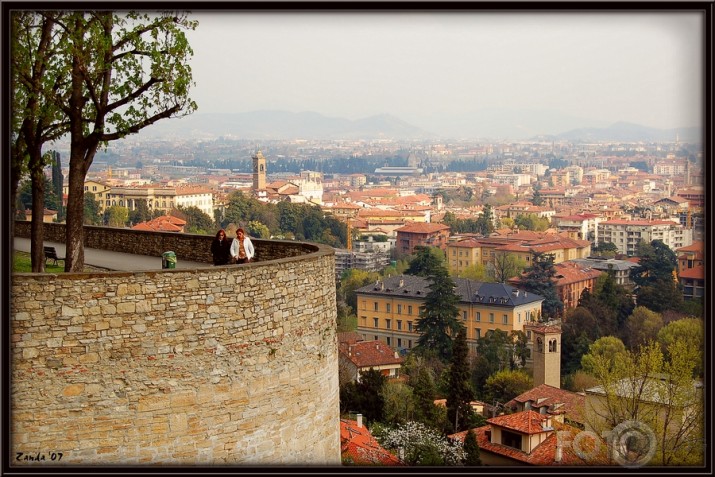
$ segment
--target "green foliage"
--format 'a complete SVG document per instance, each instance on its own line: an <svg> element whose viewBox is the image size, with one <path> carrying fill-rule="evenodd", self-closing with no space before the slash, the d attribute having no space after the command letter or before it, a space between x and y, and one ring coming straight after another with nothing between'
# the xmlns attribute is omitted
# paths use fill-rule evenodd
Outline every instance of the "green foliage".
<svg viewBox="0 0 715 477"><path fill-rule="evenodd" d="M495 400L503 404L517 396L527 391L533 387L533 379L525 372L521 370L509 370L505 369L497 372L489 377L486 381L485 386L485 393L488 401L491 402Z"/></svg>
<svg viewBox="0 0 715 477"><path fill-rule="evenodd" d="M602 242L597 245L592 247L592 255L600 257L609 258L614 258L618 252L618 248L616 244L611 242Z"/></svg>
<svg viewBox="0 0 715 477"><path fill-rule="evenodd" d="M682 293L677 283L670 278L649 282L640 287L637 292L637 304L659 313L669 310L679 311L685 309Z"/></svg>
<svg viewBox="0 0 715 477"><path fill-rule="evenodd" d="M465 458L464 465L469 466L478 466L483 465L480 456L480 451L477 439L476 434L471 428L467 433L465 437L464 444Z"/></svg>
<svg viewBox="0 0 715 477"><path fill-rule="evenodd" d="M554 255L537 252L532 254L532 265L526 269L520 280L520 286L529 292L542 296L544 300L542 304L542 317L546 319L560 317L562 313L564 306L556 291L556 287L554 281L555 276L554 259Z"/></svg>
<svg viewBox="0 0 715 477"><path fill-rule="evenodd" d="M182 219L186 220L185 232L189 233L207 235L213 235L215 232L216 225L213 218L195 206L183 207L179 206L178 210L183 215Z"/></svg>
<svg viewBox="0 0 715 477"><path fill-rule="evenodd" d="M340 407L342 413L351 412L357 412L362 414L367 419L371 421L382 421L384 416L384 408L383 387L388 379L378 370L371 369L361 372L359 382L350 382L340 387Z"/></svg>
<svg viewBox="0 0 715 477"><path fill-rule="evenodd" d="M477 355L472 365L472 376L474 387L480 399L487 399L485 392L485 386L488 378L497 372L502 370L511 368L513 361L513 342L508 333L496 328L494 331L488 333L477 341Z"/></svg>
<svg viewBox="0 0 715 477"><path fill-rule="evenodd" d="M125 227L129 219L129 212L127 208L122 206L111 206L105 209L104 217L104 221L108 226L113 227Z"/></svg>
<svg viewBox="0 0 715 477"><path fill-rule="evenodd" d="M84 211L83 216L85 225L101 225L103 222L103 217L100 213L100 203L96 199L93 193L88 191L84 195Z"/></svg>
<svg viewBox="0 0 715 477"><path fill-rule="evenodd" d="M60 207L60 200L53 189L53 186L49 178L44 177L44 199L43 204L44 208L55 211L58 211ZM17 204L23 208L23 210L32 210L33 191L32 182L29 180L25 180L20 186L18 194L18 200Z"/></svg>
<svg viewBox="0 0 715 477"><path fill-rule="evenodd" d="M394 425L407 422L414 413L414 406L413 389L404 383L391 381L387 381L382 389L382 393L384 404L384 418L383 422Z"/></svg>
<svg viewBox="0 0 715 477"><path fill-rule="evenodd" d="M453 344L451 363L449 370L449 388L446 401L448 424L453 425L452 432L458 432L464 429L465 424L469 422L469 417L473 412L470 403L475 399L475 395L470 383L470 375L468 357L468 349L466 333L466 329L463 327L458 331Z"/></svg>
<svg viewBox="0 0 715 477"><path fill-rule="evenodd" d="M618 338L611 336L605 336L598 339L590 345L588 353L582 356L581 361L582 370L587 373L593 375L597 358L607 360L613 367L616 361L620 359L624 355L626 348L623 342Z"/></svg>
<svg viewBox="0 0 715 477"><path fill-rule="evenodd" d="M661 314L650 310L642 306L638 306L633 311L626 321L624 337L626 338L626 343L631 350L635 349L651 341L655 340L660 330L663 326L663 319Z"/></svg>
<svg viewBox="0 0 715 477"><path fill-rule="evenodd" d="M355 292L358 289L371 283L375 283L379 278L379 274L375 272L370 272L365 270L355 269L348 269L343 272L337 292L338 301L343 302L355 312L357 309L357 296Z"/></svg>
<svg viewBox="0 0 715 477"><path fill-rule="evenodd" d="M502 252L497 252L494 258L494 261L490 270L493 280L498 283L506 283L509 279L520 275L528 266L527 262L515 254Z"/></svg>
<svg viewBox="0 0 715 477"><path fill-rule="evenodd" d="M436 274L430 277L430 291L425 298L424 306L420 311L420 315L416 324L416 331L420 334L415 348L415 352L422 352L433 349L444 362L450 361L452 354L452 339L464 326L458 318L459 314L458 304L460 299L454 290L455 285L442 265L441 269L436 270Z"/></svg>
<svg viewBox="0 0 715 477"><path fill-rule="evenodd" d="M409 266L405 273L411 275L429 277L441 272L445 267L445 259L443 251L437 247L421 246L417 246L413 257L409 262Z"/></svg>
<svg viewBox="0 0 715 477"><path fill-rule="evenodd" d="M139 199L135 201L135 208L129 211L129 221L134 225L144 222L152 220L152 213L149 209L146 199ZM87 193L85 191L85 196Z"/></svg>
<svg viewBox="0 0 715 477"><path fill-rule="evenodd" d="M654 240L648 245L641 245L638 250L640 259L638 266L632 268L630 272L630 278L636 285L641 286L660 284L661 282L674 281L674 272L677 266L677 255L661 240Z"/></svg>
<svg viewBox="0 0 715 477"><path fill-rule="evenodd" d="M690 349L697 350L699 354L696 360L694 371L695 376L703 376L704 360L703 354L704 346L704 325L703 320L696 318L683 318L669 323L659 330L657 340L661 345L668 358L670 359L669 350L676 341L680 340Z"/></svg>
<svg viewBox="0 0 715 477"><path fill-rule="evenodd" d="M540 217L535 214L518 214L514 220L514 224L522 230L540 231L544 231L549 228L551 224L549 219L545 217Z"/></svg>

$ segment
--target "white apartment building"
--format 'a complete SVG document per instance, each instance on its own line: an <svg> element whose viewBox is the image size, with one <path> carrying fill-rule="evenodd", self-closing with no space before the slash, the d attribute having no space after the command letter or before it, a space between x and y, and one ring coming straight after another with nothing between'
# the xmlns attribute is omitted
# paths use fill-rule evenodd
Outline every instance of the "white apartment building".
<svg viewBox="0 0 715 477"><path fill-rule="evenodd" d="M617 247L619 252L631 256L636 255L637 246L641 239L648 244L654 240L660 240L673 250L693 244L692 229L684 227L677 222L666 220L611 220L598 223L598 243L614 243Z"/></svg>
<svg viewBox="0 0 715 477"><path fill-rule="evenodd" d="M175 202L177 207L195 207L199 209L213 219L214 202L213 199L213 193L209 190L205 188L193 187L176 188Z"/></svg>
<svg viewBox="0 0 715 477"><path fill-rule="evenodd" d="M528 174L522 174L514 173L510 174L506 173L502 173L500 174L494 174L494 182L501 184L507 184L511 186L516 189L522 186L530 185L532 175Z"/></svg>

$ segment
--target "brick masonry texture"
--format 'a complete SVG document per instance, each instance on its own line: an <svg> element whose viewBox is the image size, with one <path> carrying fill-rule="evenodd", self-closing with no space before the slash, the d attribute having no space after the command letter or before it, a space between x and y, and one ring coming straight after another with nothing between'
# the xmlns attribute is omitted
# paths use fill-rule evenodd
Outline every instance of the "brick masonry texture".
<svg viewBox="0 0 715 477"><path fill-rule="evenodd" d="M289 250L279 250L284 242L256 241L263 263L242 267L210 267L188 271L19 274L12 275L10 331L11 351L11 466L47 465L303 465L340 465L338 368L333 250L326 246L293 242L285 243ZM29 457L45 456L45 461L23 460ZM51 460L52 453L62 453L61 460ZM152 233L145 233L145 240L153 240Z"/></svg>

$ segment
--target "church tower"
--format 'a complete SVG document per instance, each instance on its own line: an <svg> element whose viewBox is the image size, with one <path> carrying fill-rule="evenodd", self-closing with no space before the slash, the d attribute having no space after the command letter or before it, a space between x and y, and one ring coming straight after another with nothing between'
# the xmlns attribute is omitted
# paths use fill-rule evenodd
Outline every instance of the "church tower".
<svg viewBox="0 0 715 477"><path fill-rule="evenodd" d="M535 324L536 325L525 325L525 331L531 331L534 386L546 384L560 389L561 336L561 330L560 326Z"/></svg>
<svg viewBox="0 0 715 477"><path fill-rule="evenodd" d="M256 194L258 191L265 190L266 184L266 160L259 149L256 154L252 156L253 164L253 190Z"/></svg>

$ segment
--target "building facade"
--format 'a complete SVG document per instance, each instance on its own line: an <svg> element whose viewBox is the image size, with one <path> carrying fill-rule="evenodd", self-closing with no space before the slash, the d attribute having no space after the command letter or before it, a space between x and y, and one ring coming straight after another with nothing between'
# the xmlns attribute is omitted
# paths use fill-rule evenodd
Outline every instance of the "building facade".
<svg viewBox="0 0 715 477"><path fill-rule="evenodd" d="M618 252L630 256L636 255L638 244L642 240L649 244L654 240L660 240L673 250L692 244L692 229L684 227L677 222L666 220L609 220L598 224L599 244L612 243L618 248Z"/></svg>
<svg viewBox="0 0 715 477"><path fill-rule="evenodd" d="M357 332L361 334L364 340L380 340L399 350L410 349L416 346L419 335L416 328L426 296L429 292L429 280L422 277L407 275L401 275L387 278L382 281L357 289ZM505 284L486 283L460 278L452 278L456 286L455 291L460 298L458 306L460 319L467 329L467 340L471 351L475 351L477 340L491 331L499 329L507 333L514 331L523 331L525 325L538 319L541 313L542 297Z"/></svg>

